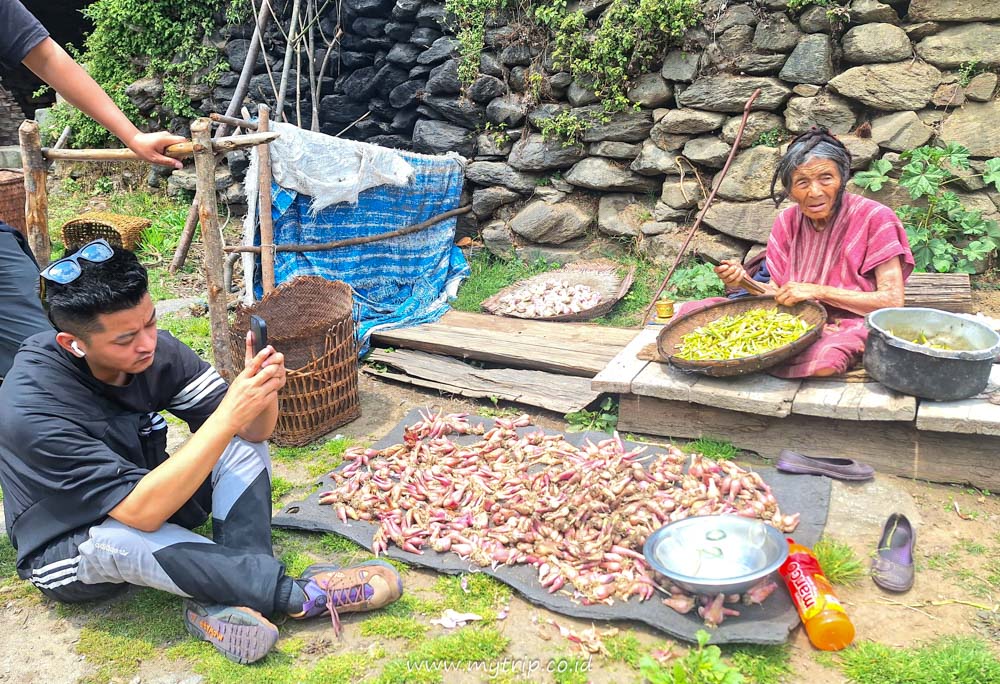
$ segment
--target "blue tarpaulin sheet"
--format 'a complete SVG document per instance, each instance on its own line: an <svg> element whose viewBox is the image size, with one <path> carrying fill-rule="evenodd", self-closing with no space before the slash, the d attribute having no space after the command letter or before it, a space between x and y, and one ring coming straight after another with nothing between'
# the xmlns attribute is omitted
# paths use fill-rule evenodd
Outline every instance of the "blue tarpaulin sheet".
<svg viewBox="0 0 1000 684"><path fill-rule="evenodd" d="M275 273L277 285L299 276L313 275L346 282L354 289L355 309L362 354L367 352L372 332L436 321L449 309L448 300L455 295L459 284L470 272L462 251L454 245L456 218L452 217L418 232L369 243L318 252L276 252ZM385 233L428 220L459 205L465 170L461 158L398 152L415 171L408 185L381 185L360 192L355 203L341 202L313 212L312 197L274 184L272 210L275 244L316 244ZM254 285L257 298L262 295L258 263ZM258 232L254 244L260 244Z"/></svg>

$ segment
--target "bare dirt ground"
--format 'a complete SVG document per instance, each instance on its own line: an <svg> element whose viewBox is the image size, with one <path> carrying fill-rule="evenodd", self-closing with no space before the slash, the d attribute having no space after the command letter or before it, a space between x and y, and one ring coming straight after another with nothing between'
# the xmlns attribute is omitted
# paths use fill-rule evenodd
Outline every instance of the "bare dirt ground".
<svg viewBox="0 0 1000 684"><path fill-rule="evenodd" d="M918 573L915 588L903 595L889 595L864 577L856 586L837 589L857 627L858 637L900 647L918 645L944 635L979 635L987 638L999 654L997 621L991 634L976 617L978 613L997 604L1000 579L1000 498L968 488L939 485L880 475L871 483L847 485L835 481L826 534L851 545L866 563L877 543L885 517L896 510L909 515L918 529L917 544ZM75 651L85 617L61 617L54 605L31 595L30 589L0 599L0 672L0 681L19 684L78 681L94 674L94 666ZM362 375L362 417L337 431L354 440L375 440L388 432L412 407L437 405L448 411L475 411L482 406L371 379ZM545 621L553 619L573 629L587 629L590 624L541 610L515 596L508 617L496 624L511 641L507 653L513 658L548 658L557 653L568 653L570 645ZM372 647L373 638L360 636L361 615L345 616L346 636L342 642L334 641L324 620L291 626L290 634L321 645L313 650L334 652L361 651ZM819 663L801 628L795 630L790 637L792 680L822 683L847 681L839 671ZM141 662L139 673L122 682L193 683L202 679L179 661L158 656ZM640 676L635 671L597 657L588 676L592 682L636 681ZM612 625L635 635L644 645L664 649L670 642L655 631L626 622ZM419 594L433 586L436 574L415 568L406 574L407 591ZM559 430L566 426L560 416L532 414L539 426ZM295 482L302 474L277 464L276 473ZM444 681L480 681L488 677L451 674ZM382 640L387 650L405 649L405 641ZM749 465L762 462L751 457Z"/></svg>

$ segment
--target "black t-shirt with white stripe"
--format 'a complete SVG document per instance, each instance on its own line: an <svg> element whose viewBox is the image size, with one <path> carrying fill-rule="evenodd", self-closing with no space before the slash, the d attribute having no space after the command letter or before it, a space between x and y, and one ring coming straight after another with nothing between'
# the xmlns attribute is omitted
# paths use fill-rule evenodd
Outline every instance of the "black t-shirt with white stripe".
<svg viewBox="0 0 1000 684"><path fill-rule="evenodd" d="M131 492L145 474L165 461L167 424L160 412L167 411L188 423L192 431L197 430L218 406L228 387L222 377L192 350L165 331L160 331L153 365L120 388L95 380L84 360L74 357L57 345L54 332L39 333L25 341L0 389L0 485L3 489L7 531L18 552L19 571L23 560L48 542L78 528L98 523ZM197 494L169 520L190 527L202 523L209 513L196 502L205 498Z"/></svg>

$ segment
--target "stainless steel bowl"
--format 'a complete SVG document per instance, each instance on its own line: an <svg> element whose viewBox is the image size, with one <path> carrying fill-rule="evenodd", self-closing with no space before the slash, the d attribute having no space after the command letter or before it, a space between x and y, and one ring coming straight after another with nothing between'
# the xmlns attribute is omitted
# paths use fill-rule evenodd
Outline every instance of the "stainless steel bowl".
<svg viewBox="0 0 1000 684"><path fill-rule="evenodd" d="M685 518L671 523L655 531L648 537L643 549L645 557L653 569L670 579L677 586L690 592L699 594L742 593L779 568L788 556L788 544L779 530L759 520L733 515L716 515Z"/></svg>

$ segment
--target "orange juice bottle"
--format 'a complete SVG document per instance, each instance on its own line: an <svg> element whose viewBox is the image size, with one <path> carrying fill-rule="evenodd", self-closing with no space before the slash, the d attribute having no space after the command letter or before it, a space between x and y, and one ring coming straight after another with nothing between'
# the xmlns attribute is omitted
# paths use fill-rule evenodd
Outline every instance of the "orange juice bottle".
<svg viewBox="0 0 1000 684"><path fill-rule="evenodd" d="M837 598L831 585L824 575L818 560L809 548L796 543L789 537L789 556L779 570L790 593L811 643L818 649L830 651L843 649L854 640L855 629L844 608Z"/></svg>

